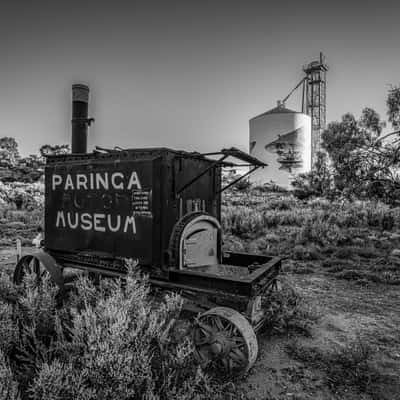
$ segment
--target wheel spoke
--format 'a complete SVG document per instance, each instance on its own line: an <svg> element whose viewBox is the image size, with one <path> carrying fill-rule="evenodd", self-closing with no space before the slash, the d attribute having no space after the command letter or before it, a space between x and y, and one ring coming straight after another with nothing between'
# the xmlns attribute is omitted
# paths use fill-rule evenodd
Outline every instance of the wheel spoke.
<svg viewBox="0 0 400 400"><path fill-rule="evenodd" d="M239 336L235 336L231 338L231 339L234 344L233 345L234 348L240 348L246 345L244 341L243 337Z"/></svg>
<svg viewBox="0 0 400 400"><path fill-rule="evenodd" d="M194 342L197 347L198 352L208 361L207 365L215 372L231 374L242 374L247 372L250 367L254 364L257 354L258 347L256 337L252 327L244 316L235 310L224 307L217 307L206 312L197 319L203 323L197 325L197 331L194 332ZM205 325L207 330L200 329Z"/></svg>
<svg viewBox="0 0 400 400"><path fill-rule="evenodd" d="M232 349L229 354L230 358L237 362L237 363L241 365L245 363L247 359L246 355L242 353L239 349L235 348L236 349Z"/></svg>
<svg viewBox="0 0 400 400"><path fill-rule="evenodd" d="M25 260L27 261L24 261L23 265L23 269L27 271L26 272L29 274L32 274L33 271L32 271L30 263L30 260Z"/></svg>
<svg viewBox="0 0 400 400"><path fill-rule="evenodd" d="M235 333L236 329L233 324L229 324L228 330L227 331L229 338L233 338Z"/></svg>
<svg viewBox="0 0 400 400"><path fill-rule="evenodd" d="M213 328L206 323L203 323L198 321L197 324L198 329L200 329L203 333L208 335L213 332Z"/></svg>
<svg viewBox="0 0 400 400"><path fill-rule="evenodd" d="M40 268L40 263L38 259L34 258L33 261L34 270L36 277L36 283L39 285L41 281Z"/></svg>
<svg viewBox="0 0 400 400"><path fill-rule="evenodd" d="M202 345L208 342L209 340L209 333L204 330L201 326L198 326L194 333L194 341L196 345Z"/></svg>
<svg viewBox="0 0 400 400"><path fill-rule="evenodd" d="M27 255L22 258L18 267L17 272L17 282L20 283L22 282L24 276L27 275L34 274L36 284L38 285L42 282L43 278L48 272L43 266L40 261L40 260L33 256Z"/></svg>
<svg viewBox="0 0 400 400"><path fill-rule="evenodd" d="M218 317L217 317L213 318L213 319L215 323L216 328L220 331L225 331L225 329L220 318Z"/></svg>
<svg viewBox="0 0 400 400"><path fill-rule="evenodd" d="M39 276L40 274L40 263L38 259L34 258L33 261L34 268L34 272Z"/></svg>
<svg viewBox="0 0 400 400"><path fill-rule="evenodd" d="M230 358L228 358L228 371L231 373L235 371L234 364L233 360Z"/></svg>

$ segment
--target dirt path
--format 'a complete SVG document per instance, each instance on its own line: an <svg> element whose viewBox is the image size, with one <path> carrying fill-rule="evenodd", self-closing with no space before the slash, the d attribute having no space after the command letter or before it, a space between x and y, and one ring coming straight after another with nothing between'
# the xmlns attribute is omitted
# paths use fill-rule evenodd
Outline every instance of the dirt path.
<svg viewBox="0 0 400 400"><path fill-rule="evenodd" d="M287 276L311 303L317 305L322 316L313 329L311 338L302 337L296 334L282 337L270 337L263 335L259 336L260 354L251 374L241 386L242 390L252 399L327 400L331 399L400 400L400 290L399 286L376 285L361 286L357 283L338 280L320 273L311 275L293 275ZM370 365L378 373L379 379L364 389L346 383L330 385L330 377L324 370L326 366L317 363L308 355L307 350L311 349L310 354L328 354L334 350L357 340L371 347L376 352L371 356ZM289 355L288 346L303 357L302 362Z"/></svg>

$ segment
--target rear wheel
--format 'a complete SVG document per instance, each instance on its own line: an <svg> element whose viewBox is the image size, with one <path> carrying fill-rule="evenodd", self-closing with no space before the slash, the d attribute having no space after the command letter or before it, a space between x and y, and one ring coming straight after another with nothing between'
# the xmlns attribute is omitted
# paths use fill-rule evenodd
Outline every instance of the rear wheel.
<svg viewBox="0 0 400 400"><path fill-rule="evenodd" d="M245 317L238 312L230 308L224 307L216 307L202 314L197 318L193 336L194 342L196 349L194 354L202 367L229 375L241 375L246 373L252 366L256 359L258 351L258 345L256 336L252 327Z"/></svg>
<svg viewBox="0 0 400 400"><path fill-rule="evenodd" d="M13 279L15 284L21 284L23 280L25 275L30 274L34 274L37 285L40 285L42 281L45 277L49 275L49 273L42 263L41 263L39 259L32 255L26 255L21 258L18 262L15 268L14 275Z"/></svg>

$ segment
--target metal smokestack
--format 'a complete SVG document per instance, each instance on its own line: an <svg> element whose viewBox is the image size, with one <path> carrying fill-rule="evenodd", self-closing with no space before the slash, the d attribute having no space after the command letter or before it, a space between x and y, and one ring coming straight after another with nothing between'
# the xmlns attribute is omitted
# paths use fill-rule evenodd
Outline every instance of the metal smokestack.
<svg viewBox="0 0 400 400"><path fill-rule="evenodd" d="M74 84L72 87L72 143L72 153L87 153L87 142L88 126L95 120L92 118L88 118L89 86L82 84Z"/></svg>

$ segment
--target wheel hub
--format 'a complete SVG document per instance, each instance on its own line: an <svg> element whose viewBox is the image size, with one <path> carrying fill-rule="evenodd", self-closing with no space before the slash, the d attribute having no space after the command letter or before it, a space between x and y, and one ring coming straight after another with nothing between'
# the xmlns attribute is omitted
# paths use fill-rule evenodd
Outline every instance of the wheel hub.
<svg viewBox="0 0 400 400"><path fill-rule="evenodd" d="M204 368L210 368L214 370L218 373L224 372L230 375L235 375L247 372L254 362L257 354L257 341L254 332L245 317L236 311L225 307L217 307L199 316L196 322L193 333L193 339L195 347L195 356L200 365Z"/></svg>
<svg viewBox="0 0 400 400"><path fill-rule="evenodd" d="M210 351L215 357L222 356L223 356L229 353L231 349L231 342L227 336L224 333L220 332L216 332L212 335L210 335L210 338L208 344Z"/></svg>

